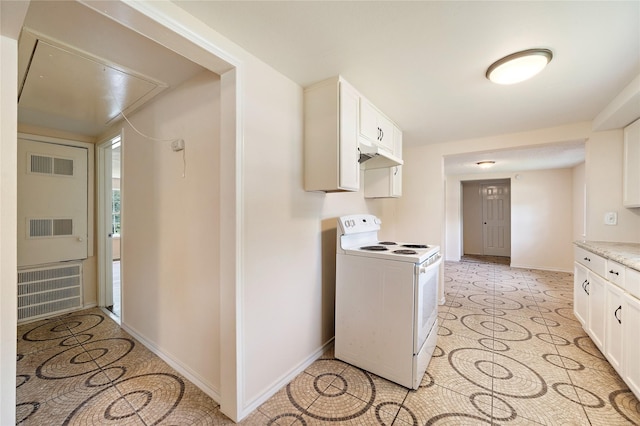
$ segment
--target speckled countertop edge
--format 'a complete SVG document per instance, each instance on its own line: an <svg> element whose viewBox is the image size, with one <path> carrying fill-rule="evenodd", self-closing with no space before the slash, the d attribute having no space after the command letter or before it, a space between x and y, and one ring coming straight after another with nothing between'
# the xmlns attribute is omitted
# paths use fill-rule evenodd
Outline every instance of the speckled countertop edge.
<svg viewBox="0 0 640 426"><path fill-rule="evenodd" d="M636 270L640 271L640 243L625 243L611 242L589 241L575 241L574 244L579 247L619 263Z"/></svg>

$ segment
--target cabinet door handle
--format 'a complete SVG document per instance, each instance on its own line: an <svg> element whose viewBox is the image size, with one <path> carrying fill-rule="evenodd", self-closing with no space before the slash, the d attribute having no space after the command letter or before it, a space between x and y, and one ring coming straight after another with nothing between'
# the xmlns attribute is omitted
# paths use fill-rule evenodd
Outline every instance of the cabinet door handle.
<svg viewBox="0 0 640 426"><path fill-rule="evenodd" d="M585 256L583 260L590 262L591 261L590 258L586 257Z"/></svg>
<svg viewBox="0 0 640 426"><path fill-rule="evenodd" d="M618 317L618 312L621 311L622 306L619 306L614 312L614 316L617 320L620 325L621 323L621 319L622 318Z"/></svg>
<svg viewBox="0 0 640 426"><path fill-rule="evenodd" d="M384 137L384 132L381 128L380 130L381 135L380 137L380 141L382 141Z"/></svg>
<svg viewBox="0 0 640 426"><path fill-rule="evenodd" d="M619 272L611 270L610 269L609 273L614 274L618 276L619 276Z"/></svg>
<svg viewBox="0 0 640 426"><path fill-rule="evenodd" d="M582 287L584 291L584 292L588 294L588 290L587 292L586 285L589 283L587 282L589 281L585 280L582 285Z"/></svg>
<svg viewBox="0 0 640 426"><path fill-rule="evenodd" d="M589 287L590 283L587 280L585 287L585 291L587 294L587 295L591 294L589 292Z"/></svg>

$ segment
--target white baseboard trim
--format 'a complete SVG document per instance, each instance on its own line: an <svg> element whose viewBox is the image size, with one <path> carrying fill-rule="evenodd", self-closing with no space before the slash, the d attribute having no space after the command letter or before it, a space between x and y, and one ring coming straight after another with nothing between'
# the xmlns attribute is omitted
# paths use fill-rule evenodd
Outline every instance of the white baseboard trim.
<svg viewBox="0 0 640 426"><path fill-rule="evenodd" d="M200 378L198 374L194 372L189 368L173 358L173 357L165 353L159 348L145 338L133 328L121 322L121 327L128 333L142 344L148 349L168 364L179 373L185 377L197 387L219 404L221 400L219 392L210 385Z"/></svg>
<svg viewBox="0 0 640 426"><path fill-rule="evenodd" d="M574 273L572 269L568 270L563 268L551 267L537 266L527 265L523 265L513 264L513 263L509 266L512 268L527 269L538 270L556 272Z"/></svg>
<svg viewBox="0 0 640 426"><path fill-rule="evenodd" d="M323 355L326 350L333 342L334 338L333 337L308 357L276 381L260 395L247 403L242 409L240 420L254 411L261 405L274 395Z"/></svg>

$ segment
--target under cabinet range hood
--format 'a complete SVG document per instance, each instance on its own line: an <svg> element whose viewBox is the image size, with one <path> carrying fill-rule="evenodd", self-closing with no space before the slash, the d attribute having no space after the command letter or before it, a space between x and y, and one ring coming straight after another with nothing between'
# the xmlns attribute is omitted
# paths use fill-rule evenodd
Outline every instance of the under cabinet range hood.
<svg viewBox="0 0 640 426"><path fill-rule="evenodd" d="M403 164L403 160L393 155L387 151L372 143L366 140L361 138L359 142L359 148L360 154L359 161L362 169L370 169L394 167Z"/></svg>

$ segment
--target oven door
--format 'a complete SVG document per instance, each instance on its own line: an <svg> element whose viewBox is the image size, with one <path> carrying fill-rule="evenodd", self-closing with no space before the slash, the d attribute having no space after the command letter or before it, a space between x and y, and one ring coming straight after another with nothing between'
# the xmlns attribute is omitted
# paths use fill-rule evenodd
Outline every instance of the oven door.
<svg viewBox="0 0 640 426"><path fill-rule="evenodd" d="M415 298L414 337L414 355L418 354L423 346L432 328L437 320L437 295L439 276L439 268L441 261L441 255L438 253L421 264L416 266L415 274L416 274Z"/></svg>

